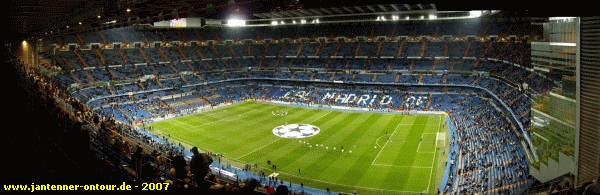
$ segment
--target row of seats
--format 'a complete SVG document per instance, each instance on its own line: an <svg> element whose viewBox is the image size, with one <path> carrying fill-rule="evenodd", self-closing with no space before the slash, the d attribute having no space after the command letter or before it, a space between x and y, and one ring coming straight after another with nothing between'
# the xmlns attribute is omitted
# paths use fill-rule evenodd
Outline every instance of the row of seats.
<svg viewBox="0 0 600 195"><path fill-rule="evenodd" d="M299 43L250 43L243 45L233 45L211 44L204 46L195 45L185 46L133 47L101 48L95 49L73 48L66 50L57 50L57 54L63 57L57 59L59 64L64 68L71 69L80 69L86 67L99 67L126 64L155 63L171 63L188 60L197 61L212 59L252 57L257 58L268 56L281 58L288 57L301 58L314 57L327 59L332 58L385 58L432 58L436 57L457 58L469 57L480 58L499 58L519 62L526 60L524 53L514 53L522 47L528 47L526 42L463 41L449 42L420 41L416 42L403 41L394 42L379 42L345 43L341 42L321 43L317 42ZM432 69L427 67L421 67L425 69ZM422 68L417 64L417 69ZM431 66L434 63L427 63Z"/></svg>

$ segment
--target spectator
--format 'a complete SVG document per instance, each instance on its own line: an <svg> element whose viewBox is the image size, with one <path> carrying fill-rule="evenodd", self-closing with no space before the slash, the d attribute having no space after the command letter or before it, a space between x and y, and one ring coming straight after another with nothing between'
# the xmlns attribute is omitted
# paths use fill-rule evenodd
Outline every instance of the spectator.
<svg viewBox="0 0 600 195"><path fill-rule="evenodd" d="M288 195L289 193L289 188L288 190L287 186L283 185L279 185L276 189L275 195L276 194L277 195Z"/></svg>
<svg viewBox="0 0 600 195"><path fill-rule="evenodd" d="M142 172L143 158L143 149L141 146L137 146L135 151L132 157L132 159L134 166L136 173L137 171L138 176L141 176Z"/></svg>
<svg viewBox="0 0 600 195"><path fill-rule="evenodd" d="M203 178L208 174L209 170L209 165L214 161L206 154L200 154L197 147L194 147L190 150L193 154L192 158L190 162L190 170L192 174L193 179L196 185L201 186L206 183Z"/></svg>
<svg viewBox="0 0 600 195"><path fill-rule="evenodd" d="M178 180L183 180L183 179L186 175L186 162L182 154L177 154L173 156L173 166L175 169L175 175Z"/></svg>
<svg viewBox="0 0 600 195"><path fill-rule="evenodd" d="M269 185L267 189L267 194L271 194L272 195L276 194L276 192L275 188L271 185Z"/></svg>

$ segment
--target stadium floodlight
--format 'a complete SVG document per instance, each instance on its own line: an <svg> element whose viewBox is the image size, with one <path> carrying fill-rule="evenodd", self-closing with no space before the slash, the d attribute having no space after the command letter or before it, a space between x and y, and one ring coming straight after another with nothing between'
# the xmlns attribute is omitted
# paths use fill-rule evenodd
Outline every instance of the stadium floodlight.
<svg viewBox="0 0 600 195"><path fill-rule="evenodd" d="M291 21L293 22L291 23L296 24L296 21L294 20Z"/></svg>
<svg viewBox="0 0 600 195"><path fill-rule="evenodd" d="M277 21L273 21L272 20L271 25L278 25L278 22Z"/></svg>
<svg viewBox="0 0 600 195"><path fill-rule="evenodd" d="M284 21L280 21L280 25L281 23L282 25L286 23Z"/></svg>
<svg viewBox="0 0 600 195"><path fill-rule="evenodd" d="M469 11L469 17L472 18L476 18L481 16L482 15L482 11L478 10L471 10L473 11Z"/></svg>
<svg viewBox="0 0 600 195"><path fill-rule="evenodd" d="M246 25L246 21L241 19L233 18L227 20L227 26L233 27L237 27L244 26Z"/></svg>
<svg viewBox="0 0 600 195"><path fill-rule="evenodd" d="M399 16L397 15L392 15L392 20L395 21L399 20Z"/></svg>
<svg viewBox="0 0 600 195"><path fill-rule="evenodd" d="M301 19L300 22L301 24L305 24L306 23L306 19Z"/></svg>
<svg viewBox="0 0 600 195"><path fill-rule="evenodd" d="M410 18L411 17L407 16L406 15L405 20L410 20Z"/></svg>
<svg viewBox="0 0 600 195"><path fill-rule="evenodd" d="M105 22L102 24L108 25L109 24L113 24L117 22L117 20L113 20Z"/></svg>
<svg viewBox="0 0 600 195"><path fill-rule="evenodd" d="M563 21L568 22L572 21L575 17L549 17L549 20Z"/></svg>
<svg viewBox="0 0 600 195"><path fill-rule="evenodd" d="M554 46L572 46L572 47L576 46L576 43L559 42L550 42L549 45Z"/></svg>
<svg viewBox="0 0 600 195"><path fill-rule="evenodd" d="M434 14L429 14L428 18L431 19L435 19L438 17Z"/></svg>

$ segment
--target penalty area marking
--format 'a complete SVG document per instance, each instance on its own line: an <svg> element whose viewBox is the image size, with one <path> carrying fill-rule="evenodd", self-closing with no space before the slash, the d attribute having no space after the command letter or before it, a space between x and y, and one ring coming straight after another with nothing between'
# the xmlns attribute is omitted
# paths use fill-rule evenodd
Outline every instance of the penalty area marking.
<svg viewBox="0 0 600 195"><path fill-rule="evenodd" d="M422 152L418 151L420 150L421 143L424 142L423 137L425 136L422 136L428 134L432 134L436 135L436 139L435 142L437 142L437 137L439 133L422 133L421 138L420 137L421 141L419 141L419 142L416 152L419 153L435 153L433 152Z"/></svg>
<svg viewBox="0 0 600 195"><path fill-rule="evenodd" d="M383 150L384 150L385 146L389 143L389 140L386 140L386 141L382 147L381 146L376 156L371 163L371 165L375 164L375 162L378 158ZM394 135L396 132L400 124L401 123L398 123L395 128L394 130L390 135L390 137L394 136ZM376 141L376 145L378 145L377 142L377 140L379 140L378 138Z"/></svg>
<svg viewBox="0 0 600 195"><path fill-rule="evenodd" d="M371 166L377 166L398 167L402 167L423 168L428 168L431 170L430 171L427 188L425 192L425 193L429 193L429 191L431 184L431 180L436 159L435 160L435 156L437 153L437 143L439 139L440 135L439 131L441 127L442 116L440 115L435 133L423 133L426 134L435 134L436 136L434 150L434 152L418 152L421 142L419 144L417 151L417 153L431 153L433 154L432 163L430 167L416 166L401 166L382 164L375 163L379 156L383 150L387 145L388 142L389 144L389 140L386 140L386 141L382 147L380 147L379 151L374 159L371 164ZM395 134L397 129L400 125L401 124L398 124L390 136L390 137L394 135ZM380 138L384 137L385 136L380 136L382 137L377 138L376 143L377 146L379 146L378 142Z"/></svg>
<svg viewBox="0 0 600 195"><path fill-rule="evenodd" d="M376 141L376 146L380 148L383 147L379 144L379 140L382 138L386 138L386 136L381 136L377 138ZM386 141L393 142L399 142L397 143L407 142L407 140L402 140L398 139L398 140L389 139Z"/></svg>
<svg viewBox="0 0 600 195"><path fill-rule="evenodd" d="M437 148L438 142L436 138L434 150L433 155L431 168L432 167L435 165L436 158L435 158L437 154ZM440 126L441 128L442 115L438 115L440 116L438 122L438 124L436 132L436 137L438 133L439 135ZM427 191L428 194L430 186L431 182L431 178L433 173L433 167L430 171L430 176L428 180Z"/></svg>

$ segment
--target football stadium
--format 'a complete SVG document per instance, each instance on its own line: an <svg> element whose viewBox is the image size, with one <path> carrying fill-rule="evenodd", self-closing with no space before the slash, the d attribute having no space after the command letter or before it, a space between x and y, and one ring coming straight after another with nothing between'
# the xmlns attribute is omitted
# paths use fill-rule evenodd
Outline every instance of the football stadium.
<svg viewBox="0 0 600 195"><path fill-rule="evenodd" d="M150 191L222 194L600 194L600 76L597 41L600 18L583 13L522 8L452 5L447 2L351 2L238 0L218 1L34 1L11 1L9 23L16 36L3 42L6 69L14 91L5 95L7 132L2 141L7 149L7 170L3 170L2 191L128 191L135 192Z"/></svg>

